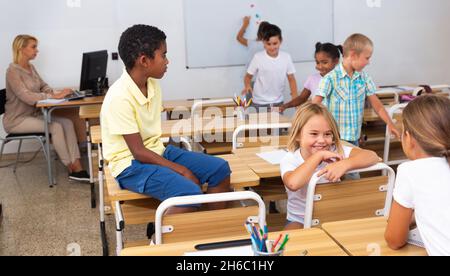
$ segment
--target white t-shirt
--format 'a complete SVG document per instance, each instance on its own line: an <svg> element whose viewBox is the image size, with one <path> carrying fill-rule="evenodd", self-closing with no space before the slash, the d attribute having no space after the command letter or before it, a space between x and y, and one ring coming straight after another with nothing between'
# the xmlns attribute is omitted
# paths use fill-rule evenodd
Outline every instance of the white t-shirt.
<svg viewBox="0 0 450 276"><path fill-rule="evenodd" d="M287 210L287 220L293 222L299 222L304 224L305 209L306 205L307 186L306 184L303 188L295 192L286 189L288 197ZM283 178L286 173L295 171L297 168L305 162L299 150L293 153L289 152L280 163L281 174ZM350 155L353 148L351 147L343 146L344 154L344 158L349 158ZM316 168L315 173L326 167L329 164L323 162ZM327 183L327 180L321 178L318 183Z"/></svg>
<svg viewBox="0 0 450 276"><path fill-rule="evenodd" d="M394 190L394 197L395 201L405 208L414 209L416 221L419 231L427 251L429 255L439 255L450 256L450 168L445 158L426 158L404 163L399 166L397 171L396 186Z"/></svg>
<svg viewBox="0 0 450 276"><path fill-rule="evenodd" d="M245 69L247 70L256 53L263 51L264 51L264 44L262 41L252 40L248 40L247 43L248 55L248 59L246 63Z"/></svg>
<svg viewBox="0 0 450 276"><path fill-rule="evenodd" d="M269 56L266 51L256 53L246 72L256 77L253 96L253 102L256 104L265 105L269 104L280 103L284 101L284 93L286 86L287 75L294 74L296 71L291 56L287 53L280 51L278 57L274 58Z"/></svg>

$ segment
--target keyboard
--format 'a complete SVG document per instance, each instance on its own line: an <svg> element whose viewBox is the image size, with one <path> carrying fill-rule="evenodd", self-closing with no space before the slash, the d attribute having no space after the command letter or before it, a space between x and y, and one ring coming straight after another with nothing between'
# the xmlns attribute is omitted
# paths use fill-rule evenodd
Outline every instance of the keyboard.
<svg viewBox="0 0 450 276"><path fill-rule="evenodd" d="M75 91L71 94L66 96L65 99L69 101L73 101L82 99L86 97L85 93L82 92L84 91Z"/></svg>

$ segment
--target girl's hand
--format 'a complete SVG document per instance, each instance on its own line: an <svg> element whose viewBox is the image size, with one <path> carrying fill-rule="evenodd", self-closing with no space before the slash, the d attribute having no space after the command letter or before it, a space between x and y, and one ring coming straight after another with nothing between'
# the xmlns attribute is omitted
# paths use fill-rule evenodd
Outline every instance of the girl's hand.
<svg viewBox="0 0 450 276"><path fill-rule="evenodd" d="M326 166L325 168L320 171L318 175L319 177L324 176L328 181L332 182L336 182L340 181L341 177L348 171L348 169L344 162L336 162Z"/></svg>
<svg viewBox="0 0 450 276"><path fill-rule="evenodd" d="M320 151L319 154L321 154L322 161L326 162L327 163L333 163L338 161L343 160L343 157L337 153L329 151Z"/></svg>
<svg viewBox="0 0 450 276"><path fill-rule="evenodd" d="M393 134L397 139L401 139L401 135L399 131L397 129L395 125L389 124L388 127L389 130L392 136Z"/></svg>

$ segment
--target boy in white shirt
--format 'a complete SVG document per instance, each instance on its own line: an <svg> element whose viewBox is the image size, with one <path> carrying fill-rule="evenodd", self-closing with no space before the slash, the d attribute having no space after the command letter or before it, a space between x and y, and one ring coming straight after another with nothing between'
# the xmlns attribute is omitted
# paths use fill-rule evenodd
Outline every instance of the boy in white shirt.
<svg viewBox="0 0 450 276"><path fill-rule="evenodd" d="M450 100L444 97L429 95L420 97L408 104L403 113L403 123L402 146L405 153L411 161L402 164L398 167L394 199L385 235L388 245L393 249L399 249L406 245L411 224L414 218L426 249L429 255L434 255L450 256L450 126Z"/></svg>
<svg viewBox="0 0 450 276"><path fill-rule="evenodd" d="M290 55L279 50L282 43L282 33L280 28L275 25L269 24L264 29L264 36L263 38L265 51L260 52L255 55L247 70L247 74L244 80L245 87L242 94L245 95L249 92L253 94L253 106L259 110L265 108L269 109L281 106L284 102L284 92L286 84L286 77L288 80L292 97L293 98L297 97L297 83L294 75L296 71ZM254 88L252 88L251 83L253 76L256 76Z"/></svg>

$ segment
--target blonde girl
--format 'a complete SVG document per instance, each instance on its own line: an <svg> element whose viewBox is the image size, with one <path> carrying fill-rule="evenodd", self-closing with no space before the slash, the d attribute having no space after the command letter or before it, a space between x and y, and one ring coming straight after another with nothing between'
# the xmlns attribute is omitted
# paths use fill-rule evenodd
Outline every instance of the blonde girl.
<svg viewBox="0 0 450 276"><path fill-rule="evenodd" d="M337 125L332 116L324 106L318 104L306 103L297 112L294 120L288 145L289 152L282 161L280 166L283 181L286 187L288 195L287 217L288 223L286 229L296 229L303 228L307 186L312 176L317 172L323 177L318 183L331 182L338 182L345 173L351 170L368 167L378 162L379 158L374 152L353 147L349 147L341 144L339 132Z"/></svg>

